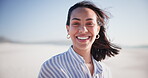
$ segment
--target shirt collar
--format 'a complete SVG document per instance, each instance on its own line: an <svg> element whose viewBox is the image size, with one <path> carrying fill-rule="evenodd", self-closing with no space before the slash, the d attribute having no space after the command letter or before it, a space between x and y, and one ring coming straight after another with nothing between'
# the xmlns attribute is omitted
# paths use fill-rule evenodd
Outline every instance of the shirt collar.
<svg viewBox="0 0 148 78"><path fill-rule="evenodd" d="M72 47L73 46L71 46L68 51L69 53L72 57L73 58L78 62L83 63L85 63L85 61L82 56L81 56L74 51Z"/></svg>
<svg viewBox="0 0 148 78"><path fill-rule="evenodd" d="M85 61L82 56L81 56L74 51L72 47L73 46L71 46L68 51L71 57L75 59L76 61L84 64L85 62ZM93 57L92 55L92 58L94 66L94 72L95 74L102 73L102 69L103 70L101 63L100 65L100 62L96 61Z"/></svg>
<svg viewBox="0 0 148 78"><path fill-rule="evenodd" d="M99 62L97 61L92 57L93 58L93 62L95 69L94 67L94 72L95 74L102 73L103 68L100 62L99 60Z"/></svg>

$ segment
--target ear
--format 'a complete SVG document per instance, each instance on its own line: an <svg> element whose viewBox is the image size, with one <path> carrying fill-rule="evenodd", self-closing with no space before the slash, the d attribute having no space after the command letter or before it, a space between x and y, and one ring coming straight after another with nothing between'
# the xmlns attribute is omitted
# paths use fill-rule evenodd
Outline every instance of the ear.
<svg viewBox="0 0 148 78"><path fill-rule="evenodd" d="M69 33L70 26L68 25L66 25L67 33Z"/></svg>

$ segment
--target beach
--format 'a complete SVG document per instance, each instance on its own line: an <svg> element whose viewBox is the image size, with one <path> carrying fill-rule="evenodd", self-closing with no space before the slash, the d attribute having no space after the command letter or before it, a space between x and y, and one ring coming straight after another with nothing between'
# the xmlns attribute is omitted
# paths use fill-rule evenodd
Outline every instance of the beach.
<svg viewBox="0 0 148 78"><path fill-rule="evenodd" d="M63 52L67 51L70 46L71 45L63 45L45 44L30 44L12 43L0 43L0 78L37 78L42 64L43 64L43 62L47 60L53 56ZM147 62L148 56L148 48L122 48L122 49L119 55L115 56L117 57L108 58L105 60L101 62L103 62L109 67L112 73L113 78L148 78L148 60Z"/></svg>

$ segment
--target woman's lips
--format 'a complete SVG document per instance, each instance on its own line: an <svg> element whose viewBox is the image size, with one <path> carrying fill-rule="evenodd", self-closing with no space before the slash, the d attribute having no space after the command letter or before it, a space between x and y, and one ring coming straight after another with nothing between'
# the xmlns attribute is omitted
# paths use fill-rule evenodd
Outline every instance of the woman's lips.
<svg viewBox="0 0 148 78"><path fill-rule="evenodd" d="M76 37L81 40L85 40L89 38L89 36L87 37Z"/></svg>
<svg viewBox="0 0 148 78"><path fill-rule="evenodd" d="M90 39L90 36L81 37L83 36L79 37L78 35L76 38L79 40L77 41L84 42Z"/></svg>

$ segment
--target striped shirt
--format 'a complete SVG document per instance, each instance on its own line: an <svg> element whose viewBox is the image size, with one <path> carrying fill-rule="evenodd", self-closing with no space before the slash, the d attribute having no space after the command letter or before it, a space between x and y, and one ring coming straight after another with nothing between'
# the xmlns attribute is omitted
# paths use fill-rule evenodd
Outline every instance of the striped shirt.
<svg viewBox="0 0 148 78"><path fill-rule="evenodd" d="M94 70L93 77L91 74L88 68L85 63L85 61L82 56L81 56L74 51L72 47L70 47L68 51L65 52L55 56L48 60L44 62L41 68L40 72L38 76L38 78L111 78L110 75L110 73L107 67L102 63L97 61L93 58Z"/></svg>

